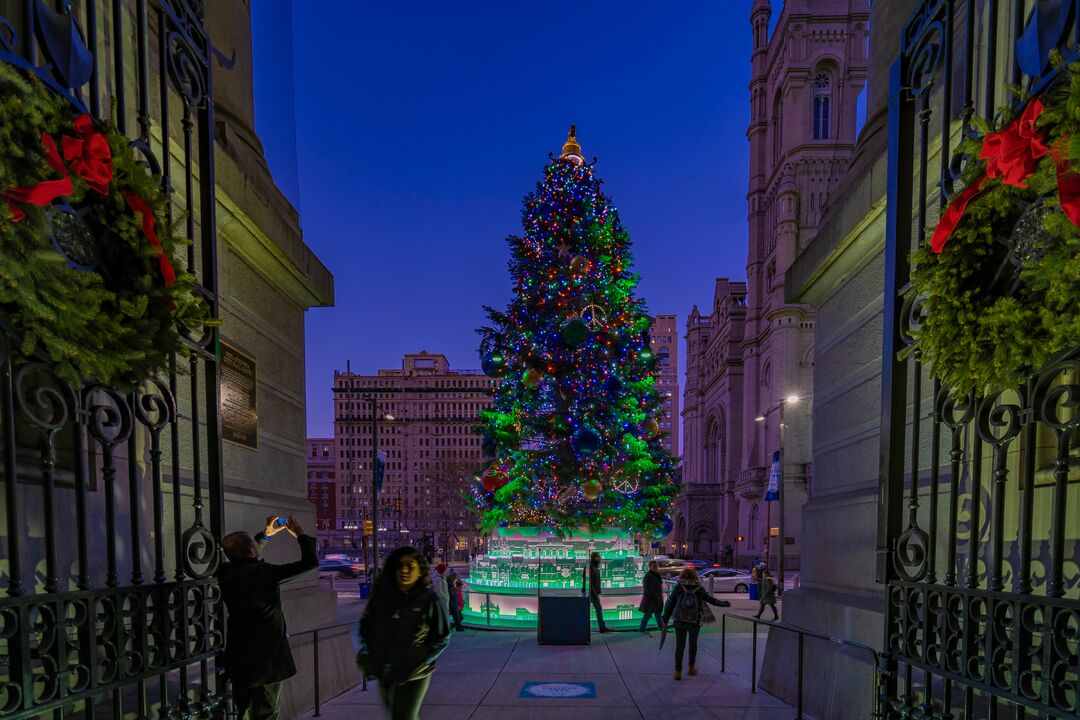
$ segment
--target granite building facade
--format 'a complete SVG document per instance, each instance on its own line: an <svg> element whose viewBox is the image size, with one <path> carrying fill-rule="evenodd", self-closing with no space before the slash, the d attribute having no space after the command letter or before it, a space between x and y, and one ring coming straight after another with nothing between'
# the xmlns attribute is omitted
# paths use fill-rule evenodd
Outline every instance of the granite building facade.
<svg viewBox="0 0 1080 720"><path fill-rule="evenodd" d="M719 556L741 564L771 555L774 568L778 560L778 542L784 542L786 569L794 571L801 565L801 507L810 494L813 472L810 450L810 396L812 391L814 316L811 306L786 298L786 273L798 253L814 239L826 202L847 169L855 146L856 104L867 73L866 43L869 17L865 2L854 0L787 0L770 36L770 0L754 0L750 16L752 39L750 98L747 283L718 279L710 314L692 311L687 324L687 376L684 400L684 481L687 489L676 524L675 541L686 553ZM778 504L764 501L770 466L781 447L781 416L784 427L781 474L786 510L781 524Z"/></svg>

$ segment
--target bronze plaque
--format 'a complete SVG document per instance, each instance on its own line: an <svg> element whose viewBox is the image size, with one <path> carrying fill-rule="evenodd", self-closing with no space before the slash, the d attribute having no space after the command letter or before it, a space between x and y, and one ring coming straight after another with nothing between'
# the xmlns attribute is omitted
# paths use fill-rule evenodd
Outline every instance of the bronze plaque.
<svg viewBox="0 0 1080 720"><path fill-rule="evenodd" d="M258 449L258 425L256 360L221 341L220 346L220 397L222 424L222 436L225 441L253 450Z"/></svg>

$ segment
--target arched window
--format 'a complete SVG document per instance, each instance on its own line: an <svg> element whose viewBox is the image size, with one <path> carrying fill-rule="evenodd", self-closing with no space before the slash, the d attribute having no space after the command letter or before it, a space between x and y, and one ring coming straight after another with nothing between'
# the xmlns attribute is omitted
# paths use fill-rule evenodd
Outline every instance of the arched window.
<svg viewBox="0 0 1080 720"><path fill-rule="evenodd" d="M749 548L756 548L758 544L759 522L759 505L755 504L751 506L747 539Z"/></svg>
<svg viewBox="0 0 1080 720"><path fill-rule="evenodd" d="M813 88L813 139L818 140L829 139L831 88L831 77L825 73L818 73L815 78Z"/></svg>

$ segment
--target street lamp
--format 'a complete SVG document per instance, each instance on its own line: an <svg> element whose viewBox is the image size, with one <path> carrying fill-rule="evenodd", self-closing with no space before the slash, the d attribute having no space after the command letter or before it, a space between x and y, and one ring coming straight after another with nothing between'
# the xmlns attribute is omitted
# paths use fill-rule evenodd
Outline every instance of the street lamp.
<svg viewBox="0 0 1080 720"><path fill-rule="evenodd" d="M379 565L378 554L379 550L378 539L378 496L379 490L377 481L378 469L377 422L379 418L376 399L373 395L364 397L370 404L371 418L371 443L372 447L371 466L372 470L371 489L372 535L372 566L369 577L373 580L377 574ZM393 415L388 413L382 418L391 422L395 419Z"/></svg>
<svg viewBox="0 0 1080 720"><path fill-rule="evenodd" d="M779 410L779 447L778 454L779 476L778 481L779 523L778 572L777 595L782 597L784 585L785 546L786 542L785 527L785 494L784 459L785 427L784 418L784 407L795 404L801 399L799 395L792 394L780 400L777 404L757 416L754 421L764 422L772 412Z"/></svg>

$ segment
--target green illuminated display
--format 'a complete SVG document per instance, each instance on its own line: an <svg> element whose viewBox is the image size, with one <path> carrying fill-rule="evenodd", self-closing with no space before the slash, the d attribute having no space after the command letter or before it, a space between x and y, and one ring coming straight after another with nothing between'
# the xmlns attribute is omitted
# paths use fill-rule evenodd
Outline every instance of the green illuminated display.
<svg viewBox="0 0 1080 720"><path fill-rule="evenodd" d="M533 628L537 621L539 595L580 593L591 552L598 552L601 556L600 570L603 590L601 600L606 624L616 627L637 627L641 618L637 608L646 561L638 553L632 537L616 528L561 538L551 532L534 527L514 528L498 528L490 544L489 554L475 558L471 563L464 613L466 621L476 625L507 628Z"/></svg>

